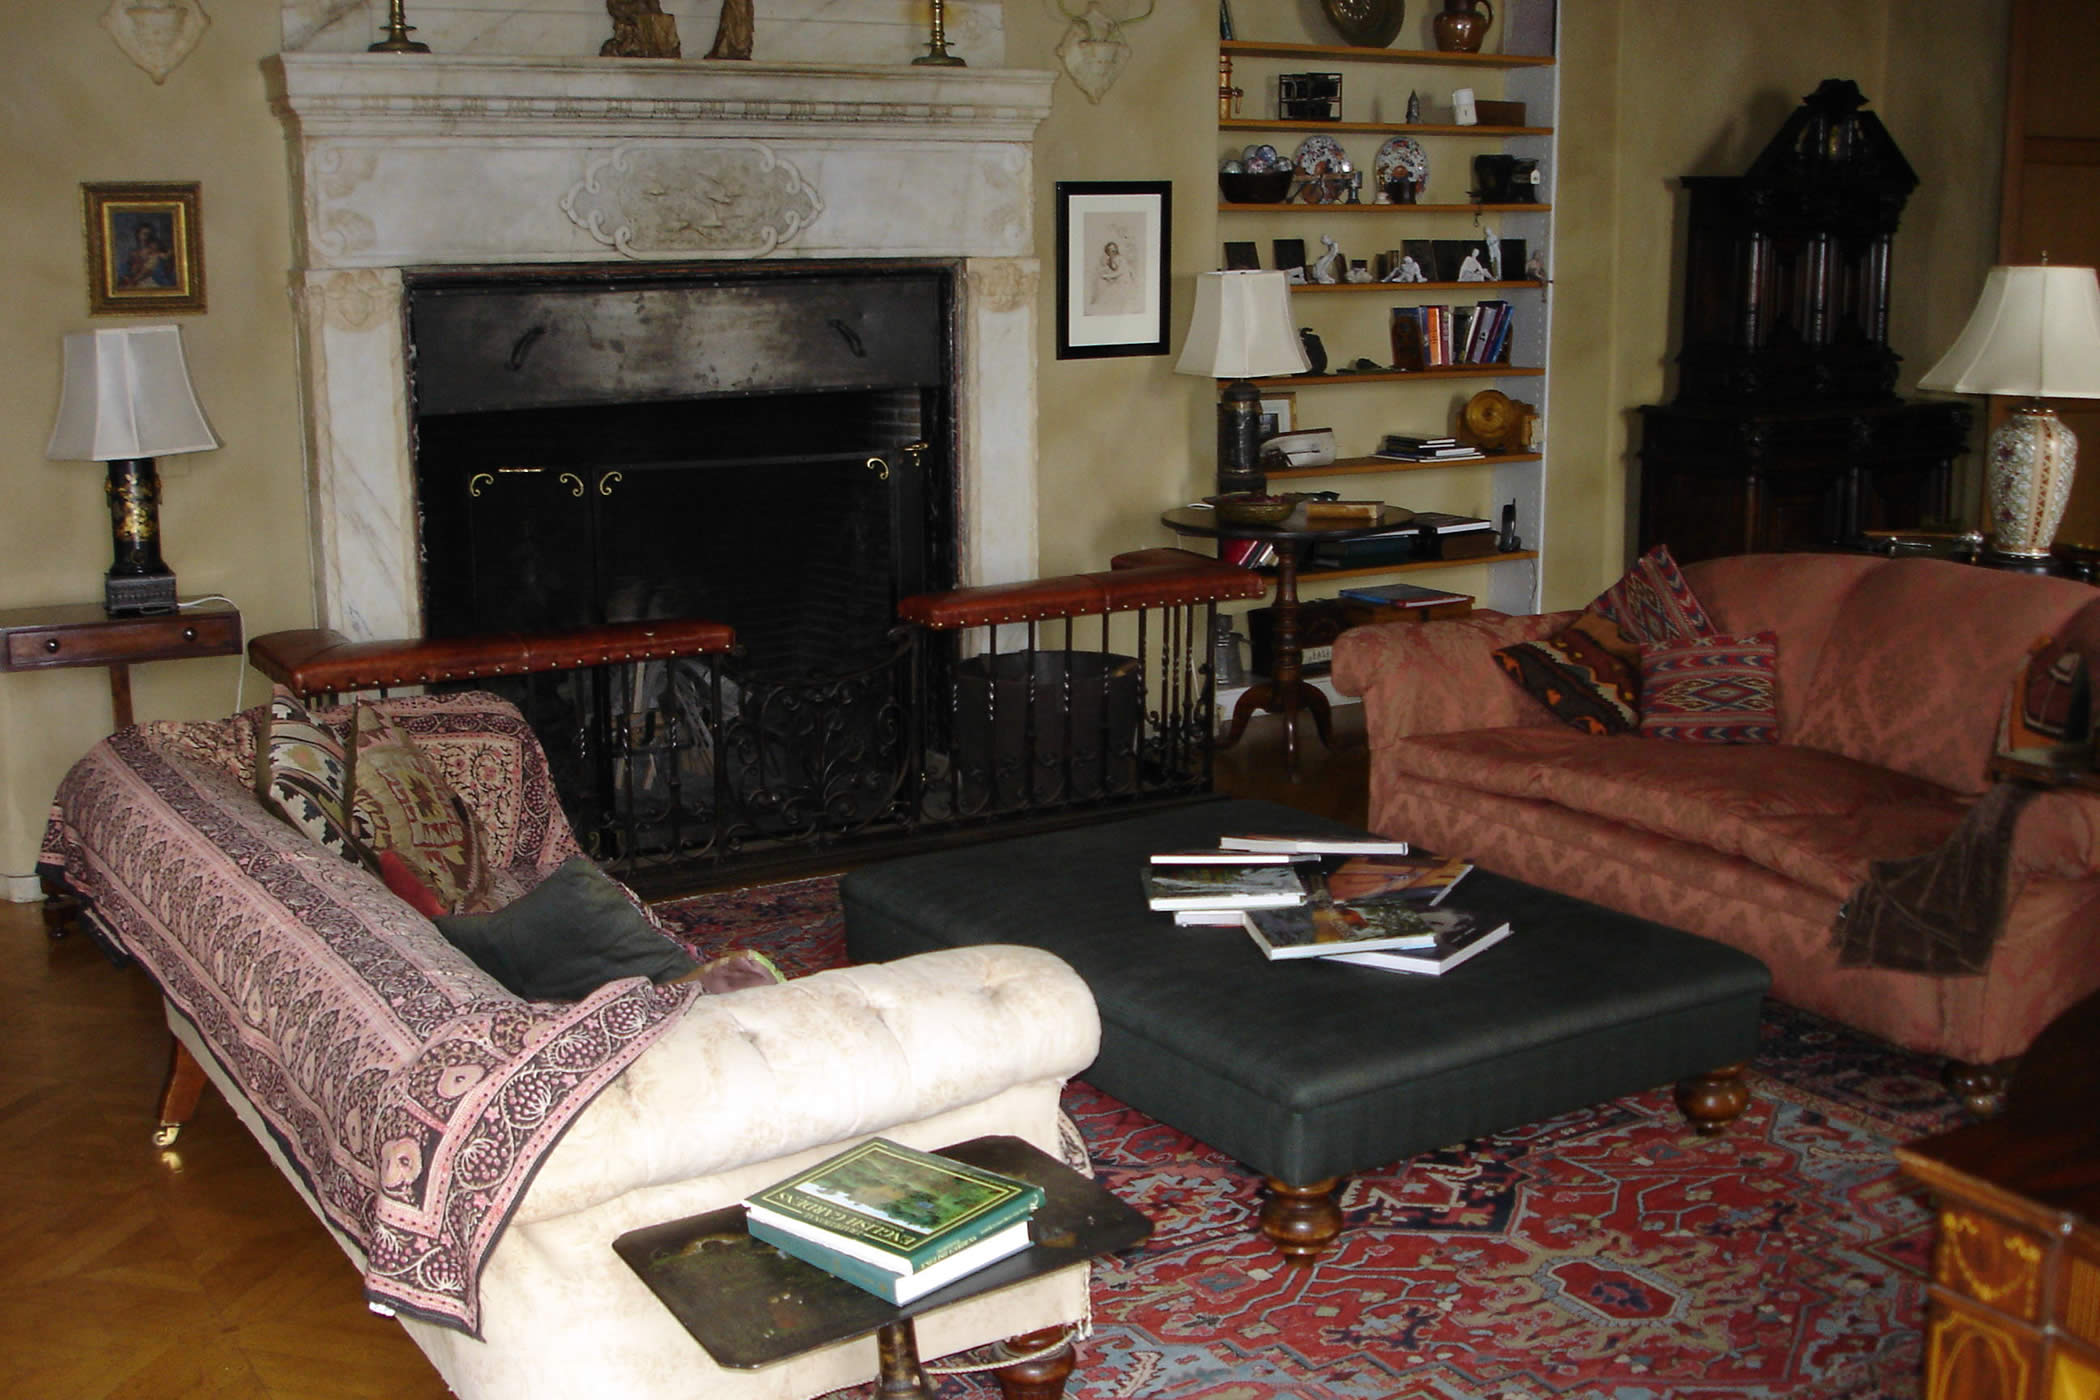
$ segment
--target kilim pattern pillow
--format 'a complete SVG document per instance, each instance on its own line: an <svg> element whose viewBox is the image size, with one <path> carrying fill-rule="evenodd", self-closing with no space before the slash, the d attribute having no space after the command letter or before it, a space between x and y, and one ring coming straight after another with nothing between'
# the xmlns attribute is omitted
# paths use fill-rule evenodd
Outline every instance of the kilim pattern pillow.
<svg viewBox="0 0 2100 1400"><path fill-rule="evenodd" d="M274 690L265 722L257 731L256 791L264 807L327 849L347 859L363 862L363 855L350 835L348 813L348 767L342 743L334 733L313 719L300 699L281 685Z"/></svg>
<svg viewBox="0 0 2100 1400"><path fill-rule="evenodd" d="M1644 646L1641 655L1641 715L1638 728L1641 736L1690 742L1731 744L1776 743L1779 737L1777 633L1767 631L1737 636L1715 635Z"/></svg>
<svg viewBox="0 0 2100 1400"><path fill-rule="evenodd" d="M1616 627L1587 613L1552 637L1514 644L1494 651L1494 660L1521 686L1563 722L1595 735L1623 733L1635 728L1639 722L1639 674L1621 653Z"/></svg>
<svg viewBox="0 0 2100 1400"><path fill-rule="evenodd" d="M349 820L352 834L372 852L393 852L447 913L481 913L491 908L491 873L484 857L484 846L468 807L436 768L425 761L409 736L377 709L361 704L356 709Z"/></svg>
<svg viewBox="0 0 2100 1400"><path fill-rule="evenodd" d="M1628 732L1639 726L1641 715L1641 659L1643 646L1711 635L1715 628L1690 588L1666 546L1657 546L1639 559L1618 582L1597 597L1569 627L1547 639L1516 644L1493 653L1500 666L1559 719L1587 732L1605 734Z"/></svg>

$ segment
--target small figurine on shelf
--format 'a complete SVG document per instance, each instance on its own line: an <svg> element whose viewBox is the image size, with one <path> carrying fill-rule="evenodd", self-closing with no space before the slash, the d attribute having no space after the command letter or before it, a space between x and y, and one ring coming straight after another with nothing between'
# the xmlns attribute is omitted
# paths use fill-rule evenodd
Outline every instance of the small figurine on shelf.
<svg viewBox="0 0 2100 1400"><path fill-rule="evenodd" d="M1365 259L1355 259L1350 261L1345 281L1352 284L1367 284L1373 282L1374 279Z"/></svg>
<svg viewBox="0 0 2100 1400"><path fill-rule="evenodd" d="M1531 249L1526 259L1524 271L1527 279L1543 283L1548 282L1546 259L1542 245Z"/></svg>
<svg viewBox="0 0 2100 1400"><path fill-rule="evenodd" d="M1421 120L1421 100L1418 92L1410 90L1405 111L1405 122L1409 125L1419 124Z"/></svg>
<svg viewBox="0 0 2100 1400"><path fill-rule="evenodd" d="M1320 241L1326 249L1311 265L1311 280L1316 283L1327 285L1342 283L1346 262L1335 237L1323 234Z"/></svg>
<svg viewBox="0 0 2100 1400"><path fill-rule="evenodd" d="M1501 528L1498 540L1498 548L1500 552L1509 553L1523 549L1522 541L1516 530L1516 502L1513 498L1501 511Z"/></svg>

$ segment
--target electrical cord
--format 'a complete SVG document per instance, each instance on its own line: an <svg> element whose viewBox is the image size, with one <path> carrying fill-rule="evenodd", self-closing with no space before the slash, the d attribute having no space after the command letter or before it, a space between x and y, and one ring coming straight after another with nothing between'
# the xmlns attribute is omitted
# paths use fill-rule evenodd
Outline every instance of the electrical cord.
<svg viewBox="0 0 2100 1400"><path fill-rule="evenodd" d="M242 659L236 670L236 688L232 713L237 714L244 708L245 678L247 667L245 663L245 617L238 612L238 604L230 597L220 594L200 596L191 600L178 602L178 609L195 608L210 602L222 602L236 609L237 657Z"/></svg>

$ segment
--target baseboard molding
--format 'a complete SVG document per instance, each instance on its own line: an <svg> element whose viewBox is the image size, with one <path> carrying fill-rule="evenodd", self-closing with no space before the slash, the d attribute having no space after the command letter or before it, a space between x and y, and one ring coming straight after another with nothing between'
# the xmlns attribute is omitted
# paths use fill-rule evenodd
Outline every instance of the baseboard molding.
<svg viewBox="0 0 2100 1400"><path fill-rule="evenodd" d="M44 897L40 879L33 875L0 877L5 883L5 897L10 902L39 902Z"/></svg>

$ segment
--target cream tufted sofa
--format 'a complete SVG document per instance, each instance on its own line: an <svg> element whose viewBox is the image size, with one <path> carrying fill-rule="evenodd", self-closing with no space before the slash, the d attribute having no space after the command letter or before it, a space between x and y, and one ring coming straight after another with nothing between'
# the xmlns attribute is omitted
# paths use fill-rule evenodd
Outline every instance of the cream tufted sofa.
<svg viewBox="0 0 2100 1400"><path fill-rule="evenodd" d="M112 736L79 763L59 791L43 860L84 901L91 929L157 979L175 1036L363 1272L374 1308L395 1313L455 1392L470 1397L806 1397L872 1379L878 1366L872 1337L747 1373L718 1369L610 1248L623 1231L716 1209L870 1134L932 1149L985 1134L1012 1134L1057 1154L1060 1086L1096 1054L1099 1025L1087 987L1056 957L1014 946L964 948L711 996L632 980L568 1006L521 1002L501 990L368 872L326 853L264 812L251 793L254 712L219 723L141 726ZM521 890L575 851L536 744L514 709L492 696L472 694L381 702L455 783L490 830L505 882ZM919 1351L930 1358L1084 1319L1088 1272L1081 1266L920 1318Z"/></svg>

